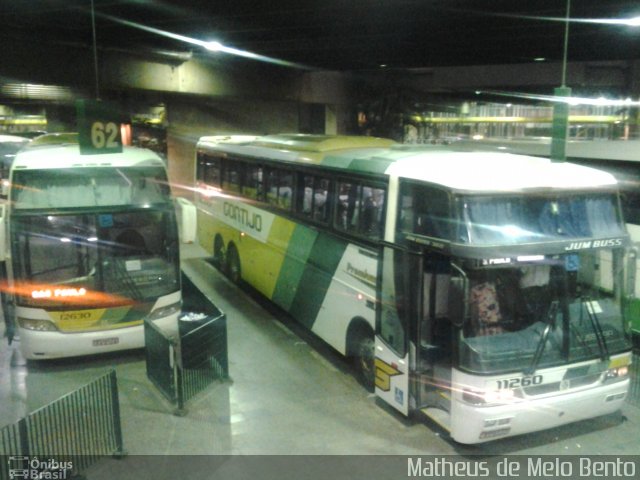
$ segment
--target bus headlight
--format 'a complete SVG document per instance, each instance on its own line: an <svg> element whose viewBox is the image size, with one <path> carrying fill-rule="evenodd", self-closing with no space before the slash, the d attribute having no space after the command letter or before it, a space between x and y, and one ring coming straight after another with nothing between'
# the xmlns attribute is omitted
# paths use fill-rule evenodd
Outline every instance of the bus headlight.
<svg viewBox="0 0 640 480"><path fill-rule="evenodd" d="M627 377L629 373L629 369L628 365L610 369L605 372L604 378L604 382L610 382L620 380L622 380Z"/></svg>
<svg viewBox="0 0 640 480"><path fill-rule="evenodd" d="M161 318L165 318L177 313L181 310L181 302L176 302L176 303L157 309L149 314L149 320L156 320Z"/></svg>
<svg viewBox="0 0 640 480"><path fill-rule="evenodd" d="M510 389L493 390L485 391L480 391L468 389L463 389L463 401L470 404L480 406L485 406L512 403L517 396L515 391Z"/></svg>
<svg viewBox="0 0 640 480"><path fill-rule="evenodd" d="M37 331L58 331L58 330L54 323L48 320L43 320L29 319L18 317L18 323L20 327L28 330Z"/></svg>

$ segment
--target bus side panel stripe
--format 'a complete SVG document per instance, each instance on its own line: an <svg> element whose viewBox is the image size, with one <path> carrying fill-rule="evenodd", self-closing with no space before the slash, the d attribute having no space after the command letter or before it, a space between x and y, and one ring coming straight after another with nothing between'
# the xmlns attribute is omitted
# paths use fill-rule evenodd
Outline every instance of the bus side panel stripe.
<svg viewBox="0 0 640 480"><path fill-rule="evenodd" d="M347 246L346 242L337 239L329 235L320 233L316 239L305 267L294 299L289 312L303 325L311 329L318 315L338 266Z"/></svg>
<svg viewBox="0 0 640 480"><path fill-rule="evenodd" d="M317 232L311 229L297 225L294 230L289 240L289 245L280 270L273 294L272 300L283 308L289 311L292 305L308 259L317 236Z"/></svg>
<svg viewBox="0 0 640 480"><path fill-rule="evenodd" d="M355 159L350 163L349 167L350 169L359 170L371 173L381 174L385 173L387 169L393 162L389 160L375 159L370 159Z"/></svg>

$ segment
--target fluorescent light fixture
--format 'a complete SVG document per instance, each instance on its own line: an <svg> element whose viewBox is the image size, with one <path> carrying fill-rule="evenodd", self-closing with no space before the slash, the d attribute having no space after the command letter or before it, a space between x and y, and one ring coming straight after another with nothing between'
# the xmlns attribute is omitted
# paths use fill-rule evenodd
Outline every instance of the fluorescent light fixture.
<svg viewBox="0 0 640 480"><path fill-rule="evenodd" d="M487 90L474 92L478 95L482 94L515 98L544 101L555 103L565 103L576 106L579 105L605 106L622 107L640 106L640 101L634 101L629 98L623 100L609 99L602 97L597 98L577 97L568 97L548 95L499 91Z"/></svg>
<svg viewBox="0 0 640 480"><path fill-rule="evenodd" d="M262 55L251 52L238 49L224 45L218 41L205 41L151 27L124 19L109 15L103 14L99 14L101 17L116 23L144 31L161 36L201 47L208 51L215 52L220 52L264 62L288 67L309 70L314 69L308 66Z"/></svg>

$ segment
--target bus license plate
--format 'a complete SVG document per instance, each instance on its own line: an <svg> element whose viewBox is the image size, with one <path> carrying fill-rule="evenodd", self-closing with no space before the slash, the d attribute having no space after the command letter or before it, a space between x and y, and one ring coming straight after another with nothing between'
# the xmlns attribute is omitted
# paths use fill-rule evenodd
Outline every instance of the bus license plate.
<svg viewBox="0 0 640 480"><path fill-rule="evenodd" d="M119 337L111 337L109 338L99 339L93 340L93 342L92 343L94 347L115 345L119 343Z"/></svg>

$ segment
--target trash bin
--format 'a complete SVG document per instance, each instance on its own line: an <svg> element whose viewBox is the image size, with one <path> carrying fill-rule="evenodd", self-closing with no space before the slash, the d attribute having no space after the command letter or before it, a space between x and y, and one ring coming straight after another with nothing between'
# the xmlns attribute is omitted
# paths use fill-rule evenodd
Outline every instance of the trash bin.
<svg viewBox="0 0 640 480"><path fill-rule="evenodd" d="M178 323L178 328L180 340L182 363L183 368L195 368L205 361L210 352L210 348L205 330L195 331L203 326L213 318L203 312L184 312L179 316Z"/></svg>
<svg viewBox="0 0 640 480"><path fill-rule="evenodd" d="M180 337L184 337L187 334L201 326L211 317L206 314L201 312L184 312L179 316L178 323L179 333Z"/></svg>

